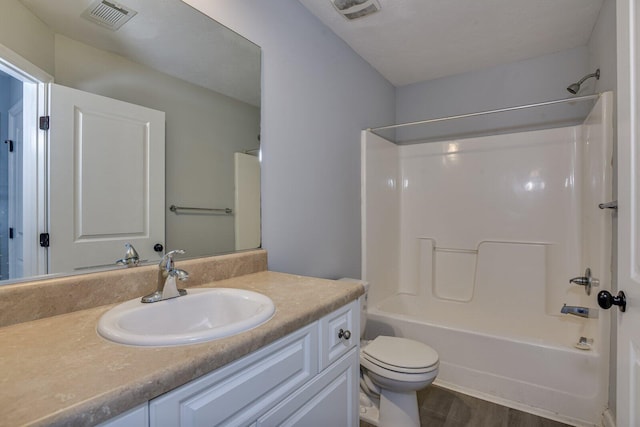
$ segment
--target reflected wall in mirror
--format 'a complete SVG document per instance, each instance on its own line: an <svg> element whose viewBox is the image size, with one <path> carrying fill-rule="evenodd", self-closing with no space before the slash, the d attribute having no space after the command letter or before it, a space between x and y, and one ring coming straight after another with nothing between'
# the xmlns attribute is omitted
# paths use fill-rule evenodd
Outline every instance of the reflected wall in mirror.
<svg viewBox="0 0 640 427"><path fill-rule="evenodd" d="M111 266L125 254L124 242L131 242L144 260L157 261L163 252L153 248L160 243L164 250L185 249L189 258L260 247L260 180L259 162L260 104L260 48L179 0L128 0L117 2L87 0L0 0L0 14L10 18L0 30L0 115L0 140L9 141L0 147L0 284L43 274L66 274ZM86 95L92 104L95 99L113 101L116 106L101 112L75 100L75 95ZM29 131L38 119L37 109L50 109L50 131ZM74 99L67 115L56 113L57 87ZM124 113L131 105L160 117L160 125ZM48 250L40 245L40 234L47 232L51 238ZM21 74L21 63L36 67L37 72ZM118 29L107 28L121 19L134 15ZM150 138L163 133L162 142L150 144ZM62 124L71 126L68 137L60 131ZM127 145L127 138L133 135L139 142ZM62 240L76 248L58 246ZM49 79L55 83L49 92ZM88 131L91 123L98 127Z"/></svg>

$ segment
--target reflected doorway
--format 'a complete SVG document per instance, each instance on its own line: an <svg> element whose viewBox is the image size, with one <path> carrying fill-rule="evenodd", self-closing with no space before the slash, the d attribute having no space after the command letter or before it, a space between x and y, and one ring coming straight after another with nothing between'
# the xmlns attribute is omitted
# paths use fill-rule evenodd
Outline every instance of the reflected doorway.
<svg viewBox="0 0 640 427"><path fill-rule="evenodd" d="M10 280L45 274L47 270L47 249L39 246L39 233L46 230L46 137L39 128L39 117L46 115L46 85L53 79L45 73L10 50L0 45L0 280Z"/></svg>
<svg viewBox="0 0 640 427"><path fill-rule="evenodd" d="M22 183L23 167L22 143L23 125L23 82L4 72L0 71L0 140L4 143L0 149L0 280L22 277L24 260L23 251L23 223L22 219L23 211Z"/></svg>

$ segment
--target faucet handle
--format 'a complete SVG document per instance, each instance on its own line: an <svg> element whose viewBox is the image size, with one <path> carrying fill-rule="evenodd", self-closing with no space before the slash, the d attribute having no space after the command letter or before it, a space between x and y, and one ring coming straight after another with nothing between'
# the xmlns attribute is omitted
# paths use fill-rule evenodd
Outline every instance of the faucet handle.
<svg viewBox="0 0 640 427"><path fill-rule="evenodd" d="M592 277L590 268L586 268L584 276L575 277L569 280L569 282L578 285L584 286L586 294L590 296L592 287L598 287L600 283L599 279Z"/></svg>
<svg viewBox="0 0 640 427"><path fill-rule="evenodd" d="M123 264L129 266L136 266L139 264L140 260L139 256L133 245L127 242L125 245L126 250L124 258L117 260L115 264Z"/></svg>
<svg viewBox="0 0 640 427"><path fill-rule="evenodd" d="M174 262L173 258L175 254L183 254L187 252L184 250L179 249L177 250L173 250L166 253L162 258L159 264L162 267L167 271L169 271L173 270L174 266Z"/></svg>
<svg viewBox="0 0 640 427"><path fill-rule="evenodd" d="M167 257L171 258L175 255L173 254L182 254L186 253L186 251L181 249L176 249L178 250L173 250L166 253L163 257L163 259Z"/></svg>
<svg viewBox="0 0 640 427"><path fill-rule="evenodd" d="M173 268L169 273L170 276L172 276L181 281L185 281L189 279L189 273L184 270Z"/></svg>

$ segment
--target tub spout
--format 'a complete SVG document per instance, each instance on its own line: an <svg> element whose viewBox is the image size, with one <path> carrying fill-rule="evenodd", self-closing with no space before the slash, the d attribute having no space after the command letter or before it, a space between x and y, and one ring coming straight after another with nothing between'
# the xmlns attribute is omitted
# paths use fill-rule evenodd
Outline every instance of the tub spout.
<svg viewBox="0 0 640 427"><path fill-rule="evenodd" d="M564 304L561 310L561 314L570 314L581 317L586 318L598 318L598 309L590 309L586 307L572 306L568 306Z"/></svg>

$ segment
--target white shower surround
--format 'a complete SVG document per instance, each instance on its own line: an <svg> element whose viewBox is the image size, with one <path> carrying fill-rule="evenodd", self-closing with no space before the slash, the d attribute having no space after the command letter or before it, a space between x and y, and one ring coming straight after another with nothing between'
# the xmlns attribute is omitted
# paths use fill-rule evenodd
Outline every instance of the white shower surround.
<svg viewBox="0 0 640 427"><path fill-rule="evenodd" d="M582 125L494 136L398 146L370 132L362 132L363 278L371 283L367 336L387 334L420 340L434 347L441 355L440 373L436 383L576 425L599 425L607 403L610 312L600 310L598 320L559 314L563 303L596 308L596 292L610 287L611 212L598 209L598 204L611 199L612 94L604 93ZM569 284L569 278L582 275L587 266L602 283L588 297L581 286ZM595 340L591 351L578 350L573 346L582 335Z"/></svg>

